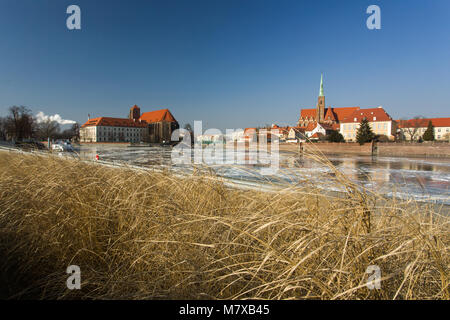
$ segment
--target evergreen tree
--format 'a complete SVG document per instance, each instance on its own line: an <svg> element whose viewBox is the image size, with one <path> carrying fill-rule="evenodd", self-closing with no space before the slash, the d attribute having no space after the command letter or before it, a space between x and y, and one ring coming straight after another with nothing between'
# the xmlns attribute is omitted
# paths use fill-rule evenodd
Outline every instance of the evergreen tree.
<svg viewBox="0 0 450 320"><path fill-rule="evenodd" d="M423 140L426 141L433 141L435 140L434 131L434 127L431 121L429 121L428 126L424 134L423 135Z"/></svg>
<svg viewBox="0 0 450 320"><path fill-rule="evenodd" d="M361 121L360 125L357 132L356 139L359 144L362 145L367 142L371 142L374 139L375 135L372 130L370 126L369 121L365 118L364 117Z"/></svg>

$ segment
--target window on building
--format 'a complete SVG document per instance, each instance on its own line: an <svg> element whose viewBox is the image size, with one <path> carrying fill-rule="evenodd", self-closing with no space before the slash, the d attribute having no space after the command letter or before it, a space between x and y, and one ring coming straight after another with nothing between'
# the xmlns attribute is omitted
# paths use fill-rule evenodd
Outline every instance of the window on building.
<svg viewBox="0 0 450 320"><path fill-rule="evenodd" d="M376 121L376 117L373 117L373 121Z"/></svg>

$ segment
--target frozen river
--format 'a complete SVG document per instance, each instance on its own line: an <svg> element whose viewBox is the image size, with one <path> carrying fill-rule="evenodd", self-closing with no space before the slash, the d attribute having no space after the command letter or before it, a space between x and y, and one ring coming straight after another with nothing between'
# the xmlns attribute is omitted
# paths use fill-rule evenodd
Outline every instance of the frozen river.
<svg viewBox="0 0 450 320"><path fill-rule="evenodd" d="M450 204L449 188L450 184L450 159L443 158L439 159L378 157L362 156L327 156L331 163L348 178L367 189L382 193L388 196L393 196L446 204ZM268 176L259 174L261 166L255 165L234 166L224 165L216 165L212 167L216 174L237 183L253 187L268 187L278 184L284 186L286 182L299 185L310 184L334 191L343 191L335 181L333 170L327 166L305 157L301 158L294 154L280 152L280 169L274 174ZM173 165L171 159L171 147L131 147L123 145L83 145L75 149L83 159L94 159L98 153L100 160L126 163L132 165L146 167L167 168L174 171L187 173L192 172L193 167L189 165Z"/></svg>

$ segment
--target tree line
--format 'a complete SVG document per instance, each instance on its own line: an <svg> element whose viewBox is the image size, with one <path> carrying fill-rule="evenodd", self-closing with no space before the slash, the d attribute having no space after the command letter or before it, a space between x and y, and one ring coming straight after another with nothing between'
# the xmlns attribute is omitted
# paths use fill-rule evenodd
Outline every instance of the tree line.
<svg viewBox="0 0 450 320"><path fill-rule="evenodd" d="M79 129L80 127L78 123L74 123L69 129L61 130L61 125L57 122L49 119L39 122L36 119L33 115L30 109L24 106L11 106L8 110L8 114L4 117L0 117L0 140L9 140L20 141L31 140L44 141L48 139L69 139L77 141L79 140Z"/></svg>

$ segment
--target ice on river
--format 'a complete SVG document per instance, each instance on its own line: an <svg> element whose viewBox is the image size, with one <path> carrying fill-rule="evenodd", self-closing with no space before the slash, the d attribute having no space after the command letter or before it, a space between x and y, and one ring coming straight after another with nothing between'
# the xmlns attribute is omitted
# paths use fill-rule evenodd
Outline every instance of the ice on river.
<svg viewBox="0 0 450 320"><path fill-rule="evenodd" d="M399 158L389 157L349 156L329 156L329 160L340 172L359 185L371 190L390 196L405 198L412 198L423 201L428 201L446 204L450 204L449 188L450 184L450 159ZM296 155L288 153L280 153L280 168L276 173L269 175L264 175L260 173L261 165L213 165L209 167L218 175L238 185L256 188L267 188L286 185L286 182L292 185L302 185L309 184L332 191L342 191L340 185L335 182L333 169L309 158L301 158ZM179 173L190 173L194 170L192 165L174 165L171 160L171 147L131 147L123 145L83 145L76 150L83 159L94 159L97 153L102 161L117 162L143 167L154 168L166 168Z"/></svg>

